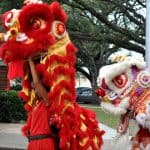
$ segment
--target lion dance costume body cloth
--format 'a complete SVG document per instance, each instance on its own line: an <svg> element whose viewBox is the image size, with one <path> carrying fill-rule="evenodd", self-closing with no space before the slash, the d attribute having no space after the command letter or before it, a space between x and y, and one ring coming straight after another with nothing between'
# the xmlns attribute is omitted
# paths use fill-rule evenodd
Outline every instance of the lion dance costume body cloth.
<svg viewBox="0 0 150 150"><path fill-rule="evenodd" d="M121 134L125 134L127 130L129 122L129 119L134 119L139 127L139 129L135 136L136 137L132 137L131 150L150 150L150 73L145 63L143 58L136 55L130 55L134 52L129 52L129 55L122 52L117 52L111 56L110 59L113 64L105 66L100 69L99 75L97 81L99 88L96 92L98 96L99 95L102 100L101 106L107 111L113 114L117 115L121 115L118 131Z"/></svg>
<svg viewBox="0 0 150 150"><path fill-rule="evenodd" d="M25 109L29 112L29 116L25 125L23 128L23 132L27 135L27 133L30 129L30 135L34 137L37 134L51 134L52 140L48 142L48 138L40 140L31 141L28 149L45 150L50 150L55 141L59 150L100 150L103 142L102 137L104 131L100 130L93 111L81 107L76 103L75 80L75 70L74 66L76 59L75 55L76 51L75 47L69 39L65 26L68 17L58 2L54 2L49 5L49 4L34 0L26 5L20 10L13 9L7 12L2 15L2 22L6 32L5 34L1 33L0 35L0 39L2 43L0 49L0 56L4 62L8 64L9 69L8 74L8 79L10 80L18 77L22 77L22 89L19 93L19 97L26 102ZM48 97L50 105L48 108L41 102L35 106L36 100L36 94L31 84L29 67L26 60L31 56L39 58L36 63L36 70L40 77L42 83L48 90ZM43 140L43 145L48 145L43 148L39 143ZM32 112L33 108L36 110Z"/></svg>

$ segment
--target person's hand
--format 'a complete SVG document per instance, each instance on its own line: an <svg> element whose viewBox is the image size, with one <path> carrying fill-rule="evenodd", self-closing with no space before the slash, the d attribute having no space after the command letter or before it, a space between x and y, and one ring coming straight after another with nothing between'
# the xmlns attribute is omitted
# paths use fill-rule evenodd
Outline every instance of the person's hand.
<svg viewBox="0 0 150 150"><path fill-rule="evenodd" d="M34 1L39 1L37 0L26 0L23 2L26 6L27 5L31 3L34 3Z"/></svg>
<svg viewBox="0 0 150 150"><path fill-rule="evenodd" d="M30 56L28 59L29 63L32 62L33 62L33 58Z"/></svg>
<svg viewBox="0 0 150 150"><path fill-rule="evenodd" d="M27 5L32 2L29 2L32 0L25 0L23 3L23 4Z"/></svg>
<svg viewBox="0 0 150 150"><path fill-rule="evenodd" d="M28 62L30 66L30 68L35 67L35 64L33 56L31 56L28 58Z"/></svg>
<svg viewBox="0 0 150 150"><path fill-rule="evenodd" d="M23 3L26 5L33 3L38 3L40 1L36 0L25 0Z"/></svg>

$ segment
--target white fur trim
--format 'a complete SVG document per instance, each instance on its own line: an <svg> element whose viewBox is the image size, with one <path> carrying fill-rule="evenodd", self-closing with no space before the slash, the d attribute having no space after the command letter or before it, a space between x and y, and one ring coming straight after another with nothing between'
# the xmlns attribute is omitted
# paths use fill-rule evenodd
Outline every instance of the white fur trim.
<svg viewBox="0 0 150 150"><path fill-rule="evenodd" d="M138 68L141 69L147 68L146 67L146 63L144 62L140 62L136 60L131 60L128 62L126 61L110 65L105 66L101 68L99 72L99 77L97 77L102 79L103 77L108 85L109 85L112 79L117 76L125 72L130 69L131 66L134 65Z"/></svg>
<svg viewBox="0 0 150 150"><path fill-rule="evenodd" d="M131 59L129 62L130 66L134 65L139 69L145 69L146 67L146 62L142 62L135 59Z"/></svg>
<svg viewBox="0 0 150 150"><path fill-rule="evenodd" d="M16 36L16 41L21 42L27 40L28 38L25 33L18 33L17 38Z"/></svg>
<svg viewBox="0 0 150 150"><path fill-rule="evenodd" d="M128 63L126 62L121 62L123 63L114 64L107 66L103 67L100 71L97 82L98 82L98 86L101 86L102 80L103 79L105 79L105 81L108 87L117 93L118 95L122 93L123 90L130 86L129 84L132 82L133 78L133 76L131 74L131 70ZM113 79L117 76L123 74L121 73L126 73L128 77L128 81L126 85L124 87L120 88L119 88L113 84L115 83L112 82L112 78Z"/></svg>
<svg viewBox="0 0 150 150"><path fill-rule="evenodd" d="M105 102L101 102L101 106L102 108L110 113L115 114L113 115L118 115L125 114L127 110L127 109L129 106L129 97L125 97L127 98L122 99L121 103L117 106L114 105L110 103Z"/></svg>
<svg viewBox="0 0 150 150"><path fill-rule="evenodd" d="M8 40L11 35L9 30L4 36L4 40L5 42L8 41Z"/></svg>
<svg viewBox="0 0 150 150"><path fill-rule="evenodd" d="M114 85L113 87L112 79L121 74L128 71L126 70L129 70L130 66L128 62L123 62L121 63L114 64L107 66L106 66L101 69L100 68L99 76L100 74L99 79L100 80L99 83L100 85L102 81L102 79L105 79L106 84L110 87L108 88L115 90L115 91L120 89L116 88L118 89L114 89L115 87Z"/></svg>
<svg viewBox="0 0 150 150"><path fill-rule="evenodd" d="M138 123L139 124L144 128L145 128L146 119L146 115L143 113L139 113L141 114L136 115L136 120Z"/></svg>
<svg viewBox="0 0 150 150"><path fill-rule="evenodd" d="M119 94L125 89L130 86L131 81L132 83L133 78L131 70L131 66L135 65L136 67L140 69L144 69L146 67L146 63L145 62L141 62L137 60L129 60L131 61L126 61L110 65L105 66L100 69L98 78L97 79L97 85L100 87L102 83L102 80L105 79L105 82L109 88L110 89L114 90L118 94ZM121 88L121 89L115 86L113 82L112 84L112 80L117 76L123 74L121 73L126 73L128 77L128 81L126 85L124 86L126 87Z"/></svg>

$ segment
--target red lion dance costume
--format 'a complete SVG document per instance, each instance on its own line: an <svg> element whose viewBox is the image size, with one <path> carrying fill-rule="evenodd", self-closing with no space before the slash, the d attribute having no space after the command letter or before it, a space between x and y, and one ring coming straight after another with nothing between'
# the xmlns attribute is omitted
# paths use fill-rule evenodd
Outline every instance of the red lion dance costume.
<svg viewBox="0 0 150 150"><path fill-rule="evenodd" d="M57 1L49 5L35 0L30 2L21 9L17 10L14 9L7 12L2 15L2 20L6 33L0 33L0 41L4 43L0 46L0 56L4 61L4 62L9 64L8 78L11 80L17 77L22 77L22 89L19 93L19 96L26 102L25 109L33 115L29 115L28 120L22 131L26 134L33 126L35 130L32 134L36 134L36 132L44 132L44 127L40 124L49 123L50 129L46 129L53 131L52 126L57 131L52 134L57 139L59 139L58 144L58 149L65 150L99 150L103 142L102 137L104 131L99 130L98 123L95 118L95 113L90 110L82 108L76 103L75 82L75 70L74 66L76 59L75 55L76 49L69 39L65 26L68 17ZM37 112L32 113L32 110L36 102L36 95L34 89L32 88L30 79L28 65L26 65L27 60L30 56L39 57L40 55L40 60L36 64L36 70L40 77L42 83L48 90L48 98L50 105L45 111L46 117L39 112L44 107L42 103L37 106ZM46 148L41 148L36 144L30 144L30 149L39 150L46 150ZM50 148L55 140L51 140L51 145L47 145L46 139L43 140L43 144ZM41 121L36 122L38 115L41 117Z"/></svg>

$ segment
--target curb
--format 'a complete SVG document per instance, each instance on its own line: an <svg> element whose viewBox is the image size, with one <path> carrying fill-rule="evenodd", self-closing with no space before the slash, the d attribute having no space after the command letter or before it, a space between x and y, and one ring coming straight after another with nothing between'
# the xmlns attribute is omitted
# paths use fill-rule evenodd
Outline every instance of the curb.
<svg viewBox="0 0 150 150"><path fill-rule="evenodd" d="M26 149L16 148L10 148L4 147L0 147L0 150L24 150Z"/></svg>

